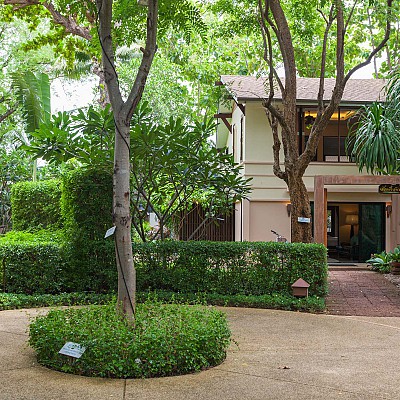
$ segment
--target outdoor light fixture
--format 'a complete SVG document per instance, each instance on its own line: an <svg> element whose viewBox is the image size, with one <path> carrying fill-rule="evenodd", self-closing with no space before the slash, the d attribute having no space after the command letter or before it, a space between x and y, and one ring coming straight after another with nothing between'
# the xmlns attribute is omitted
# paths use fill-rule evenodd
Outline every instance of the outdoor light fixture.
<svg viewBox="0 0 400 400"><path fill-rule="evenodd" d="M387 218L389 218L392 212L392 205L387 205L386 208L386 214Z"/></svg>
<svg viewBox="0 0 400 400"><path fill-rule="evenodd" d="M351 239L354 235L354 226L359 224L359 218L357 214L347 214L345 220L345 224L349 225L351 226L350 233L350 237Z"/></svg>
<svg viewBox="0 0 400 400"><path fill-rule="evenodd" d="M308 289L310 285L304 280L300 278L298 280L291 285L292 289L292 293L294 297L308 297Z"/></svg>
<svg viewBox="0 0 400 400"><path fill-rule="evenodd" d="M292 206L290 202L289 204L286 205L288 217L290 217L291 213Z"/></svg>

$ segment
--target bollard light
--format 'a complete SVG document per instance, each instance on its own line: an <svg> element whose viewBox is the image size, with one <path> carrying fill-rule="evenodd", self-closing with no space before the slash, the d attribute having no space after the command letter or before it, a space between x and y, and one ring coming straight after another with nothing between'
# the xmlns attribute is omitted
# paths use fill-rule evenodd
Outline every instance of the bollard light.
<svg viewBox="0 0 400 400"><path fill-rule="evenodd" d="M293 296L296 297L308 297L308 289L310 285L307 282L300 278L301 279L299 279L291 285L292 289Z"/></svg>

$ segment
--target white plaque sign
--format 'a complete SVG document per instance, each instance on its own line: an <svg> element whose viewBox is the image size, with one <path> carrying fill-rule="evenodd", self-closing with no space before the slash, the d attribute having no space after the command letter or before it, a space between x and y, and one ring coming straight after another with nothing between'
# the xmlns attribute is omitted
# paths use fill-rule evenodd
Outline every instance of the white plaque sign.
<svg viewBox="0 0 400 400"><path fill-rule="evenodd" d="M116 226L114 226L112 227L107 230L104 238L108 238L109 236L113 235L116 229Z"/></svg>
<svg viewBox="0 0 400 400"><path fill-rule="evenodd" d="M298 217L298 222L305 223L310 223L311 219L310 218L302 217Z"/></svg>
<svg viewBox="0 0 400 400"><path fill-rule="evenodd" d="M80 358L82 356L86 349L86 347L79 345L81 344L70 342L66 342L59 352L59 354L65 355L76 358Z"/></svg>

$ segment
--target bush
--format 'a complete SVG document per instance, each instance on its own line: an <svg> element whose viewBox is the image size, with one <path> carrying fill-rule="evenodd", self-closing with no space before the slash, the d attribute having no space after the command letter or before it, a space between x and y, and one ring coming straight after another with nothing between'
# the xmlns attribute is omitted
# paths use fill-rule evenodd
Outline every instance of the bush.
<svg viewBox="0 0 400 400"><path fill-rule="evenodd" d="M11 232L0 238L0 259L2 267L2 271L1 275L3 284L3 290L16 293L33 294L56 293L65 290L66 267L59 240L61 232L54 232L41 231L36 234L25 232Z"/></svg>
<svg viewBox="0 0 400 400"><path fill-rule="evenodd" d="M26 230L36 231L42 229L59 229L62 225L60 207L61 189L59 180L45 180L47 181L29 182L21 182L17 183L12 186L11 195L12 219L13 229L21 231Z"/></svg>
<svg viewBox="0 0 400 400"><path fill-rule="evenodd" d="M68 275L68 286L75 291L86 290L100 292L106 292L116 290L117 286L117 275L114 245L111 240L105 241L104 236L107 229L112 226L112 174L98 170L84 169L77 169L65 176L63 181L62 198L61 204L65 227L65 244L64 249L67 264L69 268Z"/></svg>
<svg viewBox="0 0 400 400"><path fill-rule="evenodd" d="M82 309L55 310L37 318L30 326L30 345L36 350L39 363L56 370L82 375L115 378L136 378L177 375L197 371L220 364L225 358L230 341L230 333L224 313L214 309L198 306L165 305L145 303L137 306L136 317L136 327L129 326L124 319L115 312L115 305L101 306L93 306ZM67 357L57 353L68 340L78 343L87 348L81 358L72 361Z"/></svg>
<svg viewBox="0 0 400 400"><path fill-rule="evenodd" d="M69 239L80 241L95 240L93 241L103 240L106 230L112 226L112 174L100 170L84 169L77 169L64 176L63 181L61 204L61 208L67 235Z"/></svg>
<svg viewBox="0 0 400 400"><path fill-rule="evenodd" d="M275 293L292 294L291 286L299 277L310 283L309 295L324 296L327 291L327 259L326 249L323 245L315 244L260 242L188 242L169 241L137 244L133 247L135 263L137 270L137 283L138 289L143 291L155 289L176 292L193 293L200 292L226 294L262 295Z"/></svg>

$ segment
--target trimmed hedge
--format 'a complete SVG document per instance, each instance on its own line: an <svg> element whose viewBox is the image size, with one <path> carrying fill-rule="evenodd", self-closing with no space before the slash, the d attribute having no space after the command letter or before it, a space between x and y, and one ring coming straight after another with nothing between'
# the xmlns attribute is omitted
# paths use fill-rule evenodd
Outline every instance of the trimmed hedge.
<svg viewBox="0 0 400 400"><path fill-rule="evenodd" d="M41 231L36 234L24 232L12 232L0 238L0 252L2 289L9 292L31 294L59 293L65 289L65 283L67 268L61 249L59 232L50 233L45 231Z"/></svg>
<svg viewBox="0 0 400 400"><path fill-rule="evenodd" d="M115 263L115 253L113 241L104 239L105 231L112 226L112 175L104 171L88 169L77 169L66 175L63 180L61 206L65 229L65 242L64 249L66 261L69 269L67 287L74 291L87 291L104 292L115 291L117 287L117 273Z"/></svg>
<svg viewBox="0 0 400 400"><path fill-rule="evenodd" d="M258 295L277 293L292 294L291 286L299 277L310 283L309 295L324 296L327 292L327 250L323 245L317 244L262 242L189 242L167 241L147 243L134 244L133 248L135 264L137 271L137 284L138 290L163 290L175 292L194 293L201 292L231 295L235 294Z"/></svg>
<svg viewBox="0 0 400 400"><path fill-rule="evenodd" d="M22 182L16 183L12 186L11 193L12 220L13 230L21 231L25 230L36 231L42 229L59 229L62 225L62 221L60 209L61 188L61 184L59 180L45 180L47 181L29 182Z"/></svg>
<svg viewBox="0 0 400 400"><path fill-rule="evenodd" d="M61 201L61 210L67 235L69 239L83 240L103 240L106 230L112 226L112 195L113 191L112 174L103 171L88 169L77 169L64 176L63 181Z"/></svg>
<svg viewBox="0 0 400 400"><path fill-rule="evenodd" d="M280 293L286 295L292 294L291 285L300 277L310 283L309 294L322 297L327 293L327 272L326 249L323 245L313 244L262 242L190 242L168 241L169 242L134 243L133 250L137 275L137 291L157 290L179 293L217 293L221 295L251 295L256 296ZM5 289L10 292L21 293L56 293L64 291L93 291L99 293L117 291L117 271L115 265L113 241L107 240L85 243L85 249L90 249L90 258L83 259L79 270L79 263L71 264L70 254L60 245L49 240L37 243L7 241L7 234L0 242L0 258L6 266Z"/></svg>

